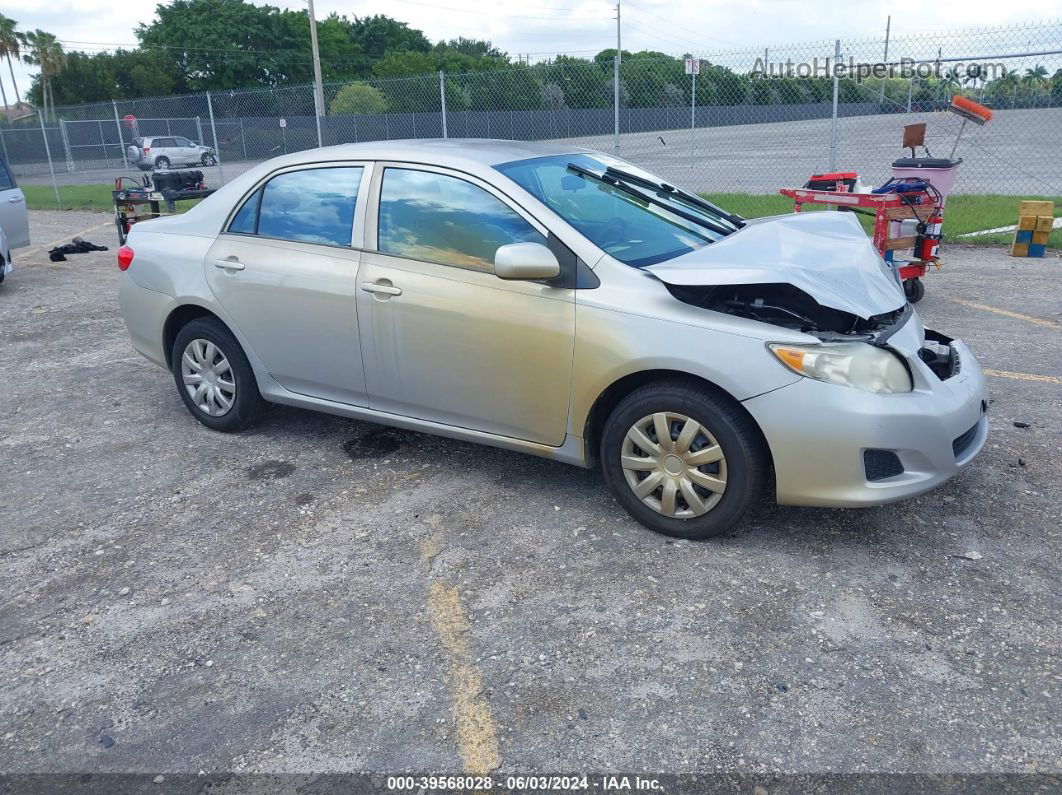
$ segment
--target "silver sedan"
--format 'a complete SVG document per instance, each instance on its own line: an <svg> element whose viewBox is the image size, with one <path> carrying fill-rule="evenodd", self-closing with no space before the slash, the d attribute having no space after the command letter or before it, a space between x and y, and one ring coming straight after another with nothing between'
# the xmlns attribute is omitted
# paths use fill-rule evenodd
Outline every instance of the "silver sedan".
<svg viewBox="0 0 1062 795"><path fill-rule="evenodd" d="M183 215L136 224L120 253L122 312L136 350L171 371L181 398L199 423L229 433L247 428L270 403L286 404L526 452L585 467L599 465L618 502L649 529L684 538L703 539L731 528L769 486L783 505L873 506L926 492L961 470L974 459L988 435L986 386L977 360L961 341L926 329L851 213L810 213L747 221L612 155L572 147L504 141L434 140L356 144L301 152L259 164Z"/></svg>

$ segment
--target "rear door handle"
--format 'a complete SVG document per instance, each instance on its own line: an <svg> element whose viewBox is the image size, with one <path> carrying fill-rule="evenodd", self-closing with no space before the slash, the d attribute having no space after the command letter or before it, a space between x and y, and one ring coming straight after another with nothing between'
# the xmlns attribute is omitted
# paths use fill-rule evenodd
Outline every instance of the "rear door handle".
<svg viewBox="0 0 1062 795"><path fill-rule="evenodd" d="M369 282L361 282L361 289L367 292L382 294L393 296L397 296L402 294L401 288L396 287L389 283Z"/></svg>
<svg viewBox="0 0 1062 795"><path fill-rule="evenodd" d="M24 196L15 196L8 199L9 203L19 203L23 201L24 200Z"/></svg>
<svg viewBox="0 0 1062 795"><path fill-rule="evenodd" d="M235 256L216 260L213 261L214 266L220 269L236 271L243 270L246 266L237 259Z"/></svg>

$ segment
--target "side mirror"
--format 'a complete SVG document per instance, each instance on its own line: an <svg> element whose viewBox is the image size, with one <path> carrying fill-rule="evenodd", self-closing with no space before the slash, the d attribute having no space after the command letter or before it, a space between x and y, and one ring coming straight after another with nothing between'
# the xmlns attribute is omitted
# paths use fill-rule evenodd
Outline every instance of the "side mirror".
<svg viewBox="0 0 1062 795"><path fill-rule="evenodd" d="M555 278L561 273L558 261L552 251L541 243L526 242L505 245L498 248L495 255L495 273L499 278L509 280L538 280Z"/></svg>

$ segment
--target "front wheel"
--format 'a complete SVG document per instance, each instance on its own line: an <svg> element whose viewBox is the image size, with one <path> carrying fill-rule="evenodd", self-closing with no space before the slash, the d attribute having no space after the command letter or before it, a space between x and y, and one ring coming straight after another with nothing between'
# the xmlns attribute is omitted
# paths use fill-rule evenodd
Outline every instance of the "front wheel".
<svg viewBox="0 0 1062 795"><path fill-rule="evenodd" d="M208 167L216 165L216 159L214 155L210 153L204 153L202 157L202 165Z"/></svg>
<svg viewBox="0 0 1062 795"><path fill-rule="evenodd" d="M199 422L212 429L223 432L237 432L245 429L258 419L266 405L260 393L250 364L235 337L220 321L212 318L199 318L188 323L177 334L171 353L172 371L180 396L188 409Z"/></svg>
<svg viewBox="0 0 1062 795"><path fill-rule="evenodd" d="M624 398L608 418L602 436L600 454L604 476L617 500L638 522L658 533L693 540L705 539L728 531L742 518L754 500L762 495L768 471L768 455L760 435L750 418L729 400L704 387L680 382L666 382L643 386Z"/></svg>

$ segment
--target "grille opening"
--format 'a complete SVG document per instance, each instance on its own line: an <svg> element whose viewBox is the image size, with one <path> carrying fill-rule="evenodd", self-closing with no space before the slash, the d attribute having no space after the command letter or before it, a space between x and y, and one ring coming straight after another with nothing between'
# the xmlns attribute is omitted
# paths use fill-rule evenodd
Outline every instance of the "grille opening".
<svg viewBox="0 0 1062 795"><path fill-rule="evenodd" d="M953 454L956 459L960 458L970 447L976 438L980 422L979 422L952 441Z"/></svg>
<svg viewBox="0 0 1062 795"><path fill-rule="evenodd" d="M883 480L904 473L904 468L899 458L893 451L877 449L866 449L864 453L864 466L866 479L871 482Z"/></svg>

